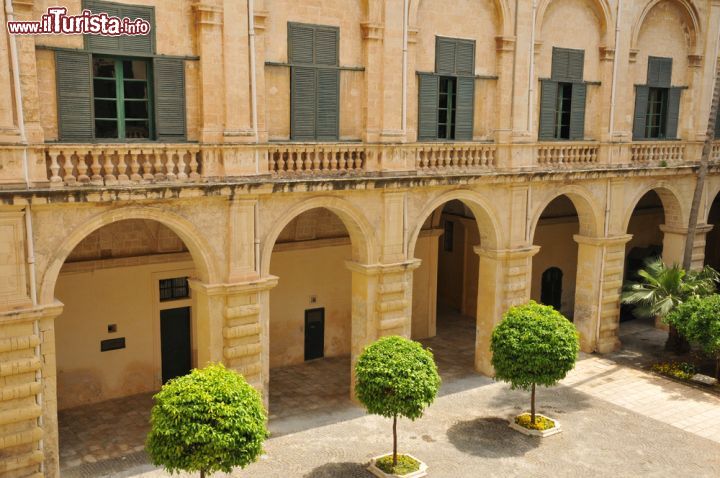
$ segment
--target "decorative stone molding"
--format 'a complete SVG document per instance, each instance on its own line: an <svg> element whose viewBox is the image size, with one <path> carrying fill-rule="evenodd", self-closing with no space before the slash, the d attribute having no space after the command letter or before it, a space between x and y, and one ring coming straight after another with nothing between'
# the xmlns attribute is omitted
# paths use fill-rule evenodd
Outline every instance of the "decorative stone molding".
<svg viewBox="0 0 720 478"><path fill-rule="evenodd" d="M218 6L206 3L195 3L192 7L195 13L196 21L198 25L221 25L222 23L223 9Z"/></svg>
<svg viewBox="0 0 720 478"><path fill-rule="evenodd" d="M639 49L630 49L629 52L629 61L630 63L634 63L637 61L637 57L639 52Z"/></svg>
<svg viewBox="0 0 720 478"><path fill-rule="evenodd" d="M384 33L384 26L382 23L370 22L361 22L362 38L366 40L382 40Z"/></svg>
<svg viewBox="0 0 720 478"><path fill-rule="evenodd" d="M536 56L540 54L542 48L544 43L542 40L536 40L534 44L534 49L533 51Z"/></svg>
<svg viewBox="0 0 720 478"><path fill-rule="evenodd" d="M615 57L615 50L616 49L603 46L602 45L599 49L600 54L599 59L602 61L613 61Z"/></svg>
<svg viewBox="0 0 720 478"><path fill-rule="evenodd" d="M584 236L576 233L573 237L574 241L579 244L584 244L594 246L600 246L604 245L606 246L621 245L625 244L631 240L633 236L631 234L627 234L615 236L599 237Z"/></svg>
<svg viewBox="0 0 720 478"><path fill-rule="evenodd" d="M254 13L254 27L257 33L263 33L266 28L267 19L269 15L269 12L265 10L255 10Z"/></svg>
<svg viewBox="0 0 720 478"><path fill-rule="evenodd" d="M495 36L496 44L496 52L513 52L516 47L516 37L512 36Z"/></svg>
<svg viewBox="0 0 720 478"><path fill-rule="evenodd" d="M691 68L699 68L702 66L703 60L703 55L697 54L691 54L689 55L688 56L688 67Z"/></svg>
<svg viewBox="0 0 720 478"><path fill-rule="evenodd" d="M416 44L419 31L419 29L415 27L409 27L408 30L408 44Z"/></svg>

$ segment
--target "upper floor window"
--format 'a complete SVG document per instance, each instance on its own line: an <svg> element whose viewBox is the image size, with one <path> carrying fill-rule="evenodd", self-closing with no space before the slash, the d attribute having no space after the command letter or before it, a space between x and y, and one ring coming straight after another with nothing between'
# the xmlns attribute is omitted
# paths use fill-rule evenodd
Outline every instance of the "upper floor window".
<svg viewBox="0 0 720 478"><path fill-rule="evenodd" d="M329 141L338 140L339 134L339 29L335 27L288 23L288 54L291 72L291 140L324 140Z"/></svg>
<svg viewBox="0 0 720 478"><path fill-rule="evenodd" d="M648 57L647 85L636 85L635 111L633 129L633 139L637 140L648 139L677 139L681 87L671 87L672 63L672 58Z"/></svg>
<svg viewBox="0 0 720 478"><path fill-rule="evenodd" d="M474 75L475 41L436 37L436 64L434 73L418 73L419 82L418 140L473 140L474 98Z"/></svg>
<svg viewBox="0 0 720 478"><path fill-rule="evenodd" d="M62 141L165 140L184 140L186 136L184 59L154 55L154 7L120 4L95 0L83 0L83 9L129 19L143 18L152 24L148 35L126 36L85 35L85 50L59 50L55 51L59 136Z"/></svg>
<svg viewBox="0 0 720 478"><path fill-rule="evenodd" d="M583 80L584 62L584 51L553 47L551 78L541 80L540 120L538 137L542 140L580 140L584 138L585 111L587 91L587 86Z"/></svg>

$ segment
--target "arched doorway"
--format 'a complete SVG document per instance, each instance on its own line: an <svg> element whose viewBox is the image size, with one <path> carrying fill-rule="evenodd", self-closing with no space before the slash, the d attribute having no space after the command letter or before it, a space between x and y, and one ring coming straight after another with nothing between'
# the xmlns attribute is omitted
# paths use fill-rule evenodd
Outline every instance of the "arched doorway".
<svg viewBox="0 0 720 478"><path fill-rule="evenodd" d="M705 259L705 264L710 266L716 270L720 270L720 194L716 195L711 204L708 213L707 224L713 226L706 236Z"/></svg>
<svg viewBox="0 0 720 478"><path fill-rule="evenodd" d="M540 247L539 252L533 258L533 270L532 275L531 298L536 301L552 306L570 320L574 319L575 295L575 280L577 273L578 244L574 239L574 235L580 232L580 222L576 208L570 198L564 194L551 200L541 213L534 231L533 244Z"/></svg>
<svg viewBox="0 0 720 478"><path fill-rule="evenodd" d="M284 227L273 244L269 267L270 274L278 278L278 285L269 292L269 407L271 418L313 413L350 402L352 319L352 274L344 263L353 258L353 246L350 233L339 216L327 208L317 207L303 212L291 219Z"/></svg>
<svg viewBox="0 0 720 478"><path fill-rule="evenodd" d="M166 380L185 373L198 364L197 321L194 314L195 302L187 280L206 270L205 264L196 264L186 244L170 227L157 220L141 218L112 221L105 217L78 243L61 263L55 282L49 276L47 293L53 293L64 305L63 312L55 321L58 420L61 474L84 473L120 456L142 452L148 425L152 396Z"/></svg>

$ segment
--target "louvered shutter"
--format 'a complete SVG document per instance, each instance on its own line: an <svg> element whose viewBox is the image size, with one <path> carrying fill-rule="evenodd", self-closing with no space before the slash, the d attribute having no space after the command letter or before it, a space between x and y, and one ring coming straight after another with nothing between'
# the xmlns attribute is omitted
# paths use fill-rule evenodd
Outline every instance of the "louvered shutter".
<svg viewBox="0 0 720 478"><path fill-rule="evenodd" d="M315 36L315 41L314 45L315 49L315 64L319 65L338 66L338 61L339 30L335 28L321 27L316 27Z"/></svg>
<svg viewBox="0 0 720 478"><path fill-rule="evenodd" d="M455 60L456 41L452 39L440 37L436 37L436 49L435 53L436 57L436 73L441 74L454 75L456 67Z"/></svg>
<svg viewBox="0 0 720 478"><path fill-rule="evenodd" d="M184 140L186 136L185 86L184 63L183 59L154 58L153 63L155 118L156 134L158 140Z"/></svg>
<svg viewBox="0 0 720 478"><path fill-rule="evenodd" d="M670 87L671 83L672 67L672 58L648 57L648 62L647 85L655 87Z"/></svg>
<svg viewBox="0 0 720 478"><path fill-rule="evenodd" d="M120 8L121 17L126 17L132 20L140 18L149 22L151 27L149 33L145 35L131 35L120 36L120 48L121 52L144 53L150 54L154 53L154 36L155 32L154 9L153 7L127 5Z"/></svg>
<svg viewBox="0 0 720 478"><path fill-rule="evenodd" d="M552 51L552 64L551 79L559 81L582 81L584 73L584 50L579 50L554 47Z"/></svg>
<svg viewBox="0 0 720 478"><path fill-rule="evenodd" d="M584 50L568 50L568 61L567 78L574 81L582 81L584 73Z"/></svg>
<svg viewBox="0 0 720 478"><path fill-rule="evenodd" d="M718 109L715 120L715 139L720 139L720 108L718 108Z"/></svg>
<svg viewBox="0 0 720 478"><path fill-rule="evenodd" d="M455 139L463 141L471 141L473 137L474 111L474 95L475 79L472 77L458 77L457 80L455 129Z"/></svg>
<svg viewBox="0 0 720 478"><path fill-rule="evenodd" d="M314 45L314 29L312 26L293 23L288 23L288 54L289 62L293 64L314 64L314 59L313 51Z"/></svg>
<svg viewBox="0 0 720 478"><path fill-rule="evenodd" d="M121 36L84 35L85 48L94 51L104 51L113 52L120 51L121 45ZM91 0L83 0L83 9L89 9L93 14L106 13L108 16L121 17L120 6L115 4L110 4L106 2Z"/></svg>
<svg viewBox="0 0 720 478"><path fill-rule="evenodd" d="M437 75L429 74L418 74L419 85L418 88L419 93L418 106L418 139L423 140L436 140L438 133L438 100L439 78Z"/></svg>
<svg viewBox="0 0 720 478"><path fill-rule="evenodd" d="M666 126L666 138L671 139L677 139L679 116L681 92L682 88L672 87L668 89L667 121Z"/></svg>
<svg viewBox="0 0 720 478"><path fill-rule="evenodd" d="M558 89L558 82L551 80L541 80L541 91L540 112L538 137L542 140L555 139L556 117L556 109Z"/></svg>
<svg viewBox="0 0 720 478"><path fill-rule="evenodd" d="M55 54L58 110L58 118L59 136L62 141L83 141L92 140L94 136L92 90L92 69L89 53L57 50Z"/></svg>
<svg viewBox="0 0 720 478"><path fill-rule="evenodd" d="M339 135L339 70L335 69L321 68L317 68L317 107L316 138L320 140L337 140Z"/></svg>
<svg viewBox="0 0 720 478"><path fill-rule="evenodd" d="M456 40L455 57L455 74L460 75L474 75L475 44L475 42L467 40Z"/></svg>
<svg viewBox="0 0 720 478"><path fill-rule="evenodd" d="M646 120L649 97L649 87L643 85L635 87L635 104L633 128L633 140L645 139Z"/></svg>
<svg viewBox="0 0 720 478"><path fill-rule="evenodd" d="M574 140L584 140L584 135L585 115L587 91L587 86L583 83L572 83L571 103L570 126L570 134L569 139Z"/></svg>
<svg viewBox="0 0 720 478"><path fill-rule="evenodd" d="M316 131L317 80L316 69L311 67L293 67L291 71L291 137L295 140L314 140Z"/></svg>

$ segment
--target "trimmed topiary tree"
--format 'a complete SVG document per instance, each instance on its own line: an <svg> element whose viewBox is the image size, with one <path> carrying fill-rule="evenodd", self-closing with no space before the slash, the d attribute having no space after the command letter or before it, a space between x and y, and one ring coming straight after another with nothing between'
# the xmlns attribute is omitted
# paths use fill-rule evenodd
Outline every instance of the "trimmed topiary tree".
<svg viewBox="0 0 720 478"><path fill-rule="evenodd" d="M720 295L714 294L709 296L692 298L676 307L667 317L667 321L678 329L679 333L692 343L696 344L707 354L715 359L715 376L720 381Z"/></svg>
<svg viewBox="0 0 720 478"><path fill-rule="evenodd" d="M211 364L203 369L194 369L190 374L170 380L154 397L155 402L151 414L151 429L146 442L146 449L153 463L162 466L171 473L182 471L200 473L201 478L218 471L229 472L235 467L244 467L255 461L262 452L263 443L268 435L266 424L267 417L260 395L242 376L220 364Z"/></svg>
<svg viewBox="0 0 720 478"><path fill-rule="evenodd" d="M355 393L357 398L366 408L368 412L393 419L393 468L397 467L398 462L397 447L397 417L401 416L414 420L422 416L424 409L433 402L437 394L441 380L432 353L417 342L398 336L390 336L382 338L365 348L355 367L356 381Z"/></svg>
<svg viewBox="0 0 720 478"><path fill-rule="evenodd" d="M492 360L497 379L510 383L512 389L531 390L531 424L535 425L535 395L536 385L552 386L565 377L574 367L579 350L578 334L573 324L553 308L531 301L524 305L513 307L504 314L503 319L494 329L491 340Z"/></svg>

